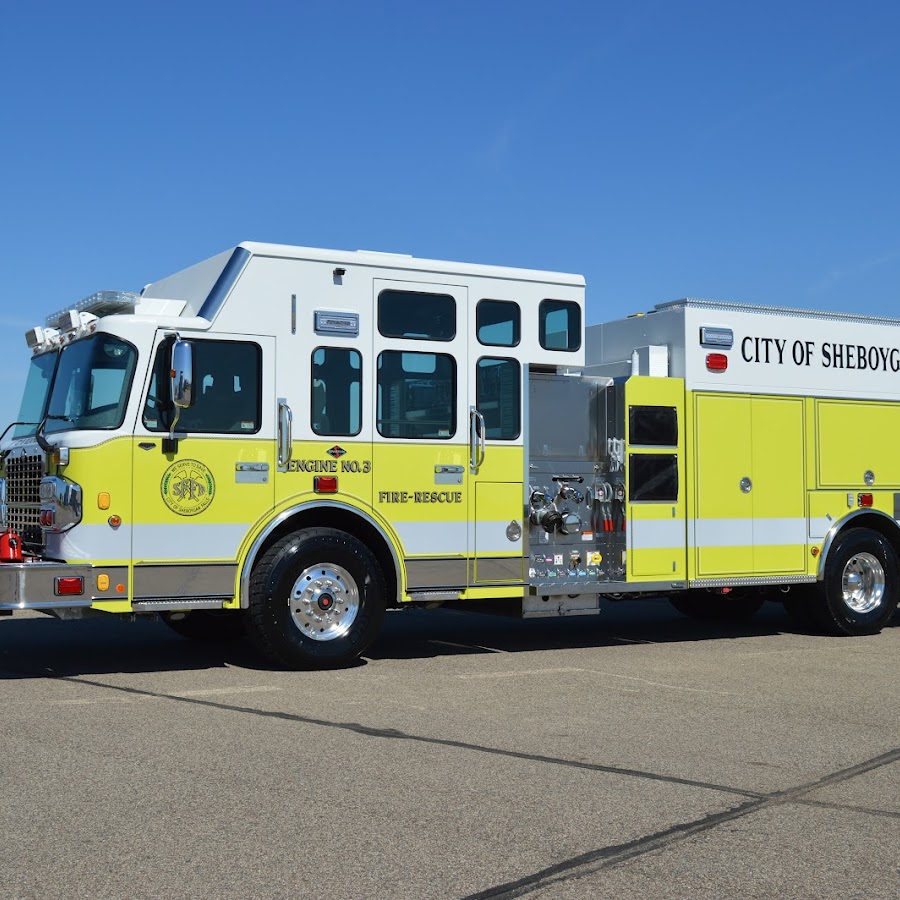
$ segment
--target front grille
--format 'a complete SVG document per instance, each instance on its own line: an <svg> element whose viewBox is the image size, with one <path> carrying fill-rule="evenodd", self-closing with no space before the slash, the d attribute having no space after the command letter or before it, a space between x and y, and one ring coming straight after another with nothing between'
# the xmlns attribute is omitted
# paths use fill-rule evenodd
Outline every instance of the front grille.
<svg viewBox="0 0 900 900"><path fill-rule="evenodd" d="M40 484L45 471L42 454L25 454L8 457L5 464L7 487L7 523L9 528L18 533L24 542L34 544L42 544L42 532L39 524L40 504Z"/></svg>

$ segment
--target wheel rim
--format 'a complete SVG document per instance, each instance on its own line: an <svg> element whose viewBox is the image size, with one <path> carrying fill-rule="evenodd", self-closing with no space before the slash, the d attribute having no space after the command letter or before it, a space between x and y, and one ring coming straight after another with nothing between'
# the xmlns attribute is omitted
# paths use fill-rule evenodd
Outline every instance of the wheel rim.
<svg viewBox="0 0 900 900"><path fill-rule="evenodd" d="M346 635L357 616L360 606L359 591L355 581L348 571L339 566L329 563L321 563L305 569L295 581L288 602L293 621L303 635L315 641L329 641Z"/></svg>
<svg viewBox="0 0 900 900"><path fill-rule="evenodd" d="M881 605L884 596L886 579L883 566L879 559L872 554L863 552L856 554L849 559L844 568L842 578L843 602L856 613L868 613Z"/></svg>

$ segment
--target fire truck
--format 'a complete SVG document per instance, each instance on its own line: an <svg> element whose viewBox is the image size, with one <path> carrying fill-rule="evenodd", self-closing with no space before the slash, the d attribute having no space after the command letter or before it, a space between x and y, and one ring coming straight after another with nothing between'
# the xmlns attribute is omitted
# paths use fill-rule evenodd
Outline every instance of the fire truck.
<svg viewBox="0 0 900 900"><path fill-rule="evenodd" d="M25 334L32 356L19 416L1 440L0 614L36 609L64 619L89 615L159 616L186 638L217 639L244 633L276 664L296 668L339 666L363 653L377 635L387 609L404 607L507 608L526 618L599 613L603 601L662 595L691 617L749 617L767 598L783 601L791 616L838 635L878 633L898 607L900 538L900 320L694 300L665 303L642 315L585 328L584 279L575 275L417 259L401 255L245 243L134 292L102 291L55 312Z"/></svg>

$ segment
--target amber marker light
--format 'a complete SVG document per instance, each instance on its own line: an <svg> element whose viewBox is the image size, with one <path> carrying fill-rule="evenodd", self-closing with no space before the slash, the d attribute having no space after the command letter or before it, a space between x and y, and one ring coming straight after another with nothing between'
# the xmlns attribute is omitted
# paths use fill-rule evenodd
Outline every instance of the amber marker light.
<svg viewBox="0 0 900 900"><path fill-rule="evenodd" d="M107 492L102 492L98 494L98 508L102 510L108 510L110 506L110 494Z"/></svg>

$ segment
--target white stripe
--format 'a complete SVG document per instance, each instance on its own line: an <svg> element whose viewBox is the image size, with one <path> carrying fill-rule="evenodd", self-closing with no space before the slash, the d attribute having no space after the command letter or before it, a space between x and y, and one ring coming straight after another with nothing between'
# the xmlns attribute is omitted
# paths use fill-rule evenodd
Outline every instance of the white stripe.
<svg viewBox="0 0 900 900"><path fill-rule="evenodd" d="M168 524L144 524L133 526L133 554L135 562L156 561L173 561L183 559L236 559L238 549L249 528L249 523L231 523L227 524L199 522L195 524L176 525Z"/></svg>
<svg viewBox="0 0 900 900"><path fill-rule="evenodd" d="M762 546L783 546L804 545L807 540L807 518L737 518L735 519L697 519L692 521L688 531L692 538L691 545L697 547Z"/></svg>
<svg viewBox="0 0 900 900"><path fill-rule="evenodd" d="M475 551L478 555L494 553L514 553L521 556L522 550L522 530L520 522L520 537L513 542L506 536L506 531L513 519L506 519L501 521L489 521L477 520L475 524Z"/></svg>
<svg viewBox="0 0 900 900"><path fill-rule="evenodd" d="M107 524L92 524L80 523L68 532L47 535L47 548L50 555L60 559L73 560L118 560L127 561L131 556L132 527L124 524L115 529Z"/></svg>
<svg viewBox="0 0 900 900"><path fill-rule="evenodd" d="M637 520L633 518L628 525L632 550L639 549L658 549L684 547L686 543L686 524L684 519Z"/></svg>
<svg viewBox="0 0 900 900"><path fill-rule="evenodd" d="M432 522L423 521L411 522L407 521L394 523L394 527L400 537L405 555L430 555L441 556L462 555L466 552L467 542L467 520L456 521Z"/></svg>

